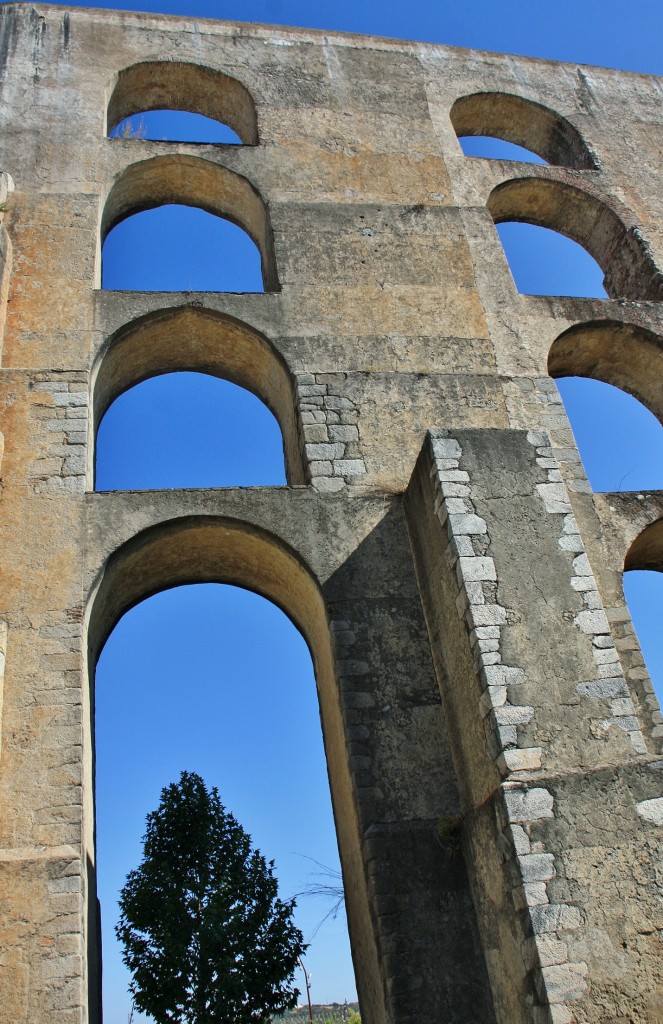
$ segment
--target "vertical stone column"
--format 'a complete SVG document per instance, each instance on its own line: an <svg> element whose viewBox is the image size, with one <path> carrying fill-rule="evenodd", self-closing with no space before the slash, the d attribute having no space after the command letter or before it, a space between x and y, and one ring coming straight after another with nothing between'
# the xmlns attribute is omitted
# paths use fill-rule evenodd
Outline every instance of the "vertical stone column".
<svg viewBox="0 0 663 1024"><path fill-rule="evenodd" d="M647 748L562 477L545 433L494 430L433 432L409 500L419 503L423 489L431 506L428 530L414 537L441 689L451 726L457 773L464 798L462 830L500 1021L532 1021L548 1024L598 1024L607 1001L639 1006L642 1020L654 1019L657 1008L655 958L660 912L653 869L662 805L663 765ZM420 483L426 469L430 482Z"/></svg>

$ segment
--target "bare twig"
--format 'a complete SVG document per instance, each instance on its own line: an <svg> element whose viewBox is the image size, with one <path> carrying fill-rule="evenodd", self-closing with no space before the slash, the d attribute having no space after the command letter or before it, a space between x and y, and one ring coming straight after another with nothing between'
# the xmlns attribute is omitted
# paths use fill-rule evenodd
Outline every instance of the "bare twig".
<svg viewBox="0 0 663 1024"><path fill-rule="evenodd" d="M308 883L303 890L295 894L294 899L304 896L322 897L332 901L330 907L314 929L311 938L315 937L323 924L329 919L335 920L345 905L345 897L341 873L337 870L329 867L306 855L300 855L314 863L319 870L315 873L321 880Z"/></svg>

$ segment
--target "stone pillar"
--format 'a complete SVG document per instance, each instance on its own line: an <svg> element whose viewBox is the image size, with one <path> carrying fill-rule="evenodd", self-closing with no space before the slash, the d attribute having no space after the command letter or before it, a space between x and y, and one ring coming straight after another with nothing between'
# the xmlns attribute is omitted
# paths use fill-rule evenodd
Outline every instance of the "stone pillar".
<svg viewBox="0 0 663 1024"><path fill-rule="evenodd" d="M458 834L466 853L499 1020L560 1024L601 1021L605 1005L623 1007L624 1019L655 1020L663 1007L656 979L660 969L661 906L656 899L657 828L663 821L663 766L638 719L578 526L547 435L539 431L463 430L431 433L408 495L411 529L463 805Z"/></svg>

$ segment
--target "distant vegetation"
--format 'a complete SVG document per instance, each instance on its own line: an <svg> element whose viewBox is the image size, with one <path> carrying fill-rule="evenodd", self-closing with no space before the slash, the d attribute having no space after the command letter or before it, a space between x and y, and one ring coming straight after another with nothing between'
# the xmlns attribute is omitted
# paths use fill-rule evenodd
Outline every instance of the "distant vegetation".
<svg viewBox="0 0 663 1024"><path fill-rule="evenodd" d="M315 1024L362 1024L359 1015L359 1006L358 1002L346 1003L335 1003L329 1004L312 1004L312 1011ZM282 1015L274 1018L274 1024L310 1024L309 1010L307 1004L288 1011Z"/></svg>

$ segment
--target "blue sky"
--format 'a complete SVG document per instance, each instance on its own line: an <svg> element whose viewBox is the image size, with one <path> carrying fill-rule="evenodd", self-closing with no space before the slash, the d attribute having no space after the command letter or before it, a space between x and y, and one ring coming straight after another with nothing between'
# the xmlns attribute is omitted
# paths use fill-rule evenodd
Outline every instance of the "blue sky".
<svg viewBox="0 0 663 1024"><path fill-rule="evenodd" d="M284 896L292 895L315 878L315 860L333 866L337 861L310 658L304 641L284 615L263 599L235 588L209 585L171 590L136 607L119 623L102 654L97 675L97 724L99 873L104 925L105 1023L126 1024L130 1003L112 931L115 897L127 871L139 861L145 814L158 803L160 789L186 769L201 773L270 859L274 857ZM663 74L663 5L659 1L571 0L466 0L452 3L381 0L311 4L302 0L231 0L225 4L191 0L145 0L141 3L100 3L96 6L387 35ZM284 483L279 431L270 413L253 397L224 382L187 374L150 380L120 398L110 409L99 432L97 486L101 489ZM238 230L197 211L176 209L147 212L115 228L104 248L104 285L111 288L260 290L259 258L251 242ZM663 433L650 415L633 401L593 382L568 381L561 385L590 478L596 490L663 488ZM600 272L565 240L554 239L546 251L531 249L539 243L506 225L499 229L521 291L601 295ZM306 897L300 899L300 923L312 946L307 958L315 1001L353 999L354 987L343 921L328 922L312 937L327 905ZM663 580L653 573L640 575L628 594L652 673L663 680L663 655L659 641ZM182 139L183 121L145 121L150 133ZM160 244L167 231L170 245Z"/></svg>

